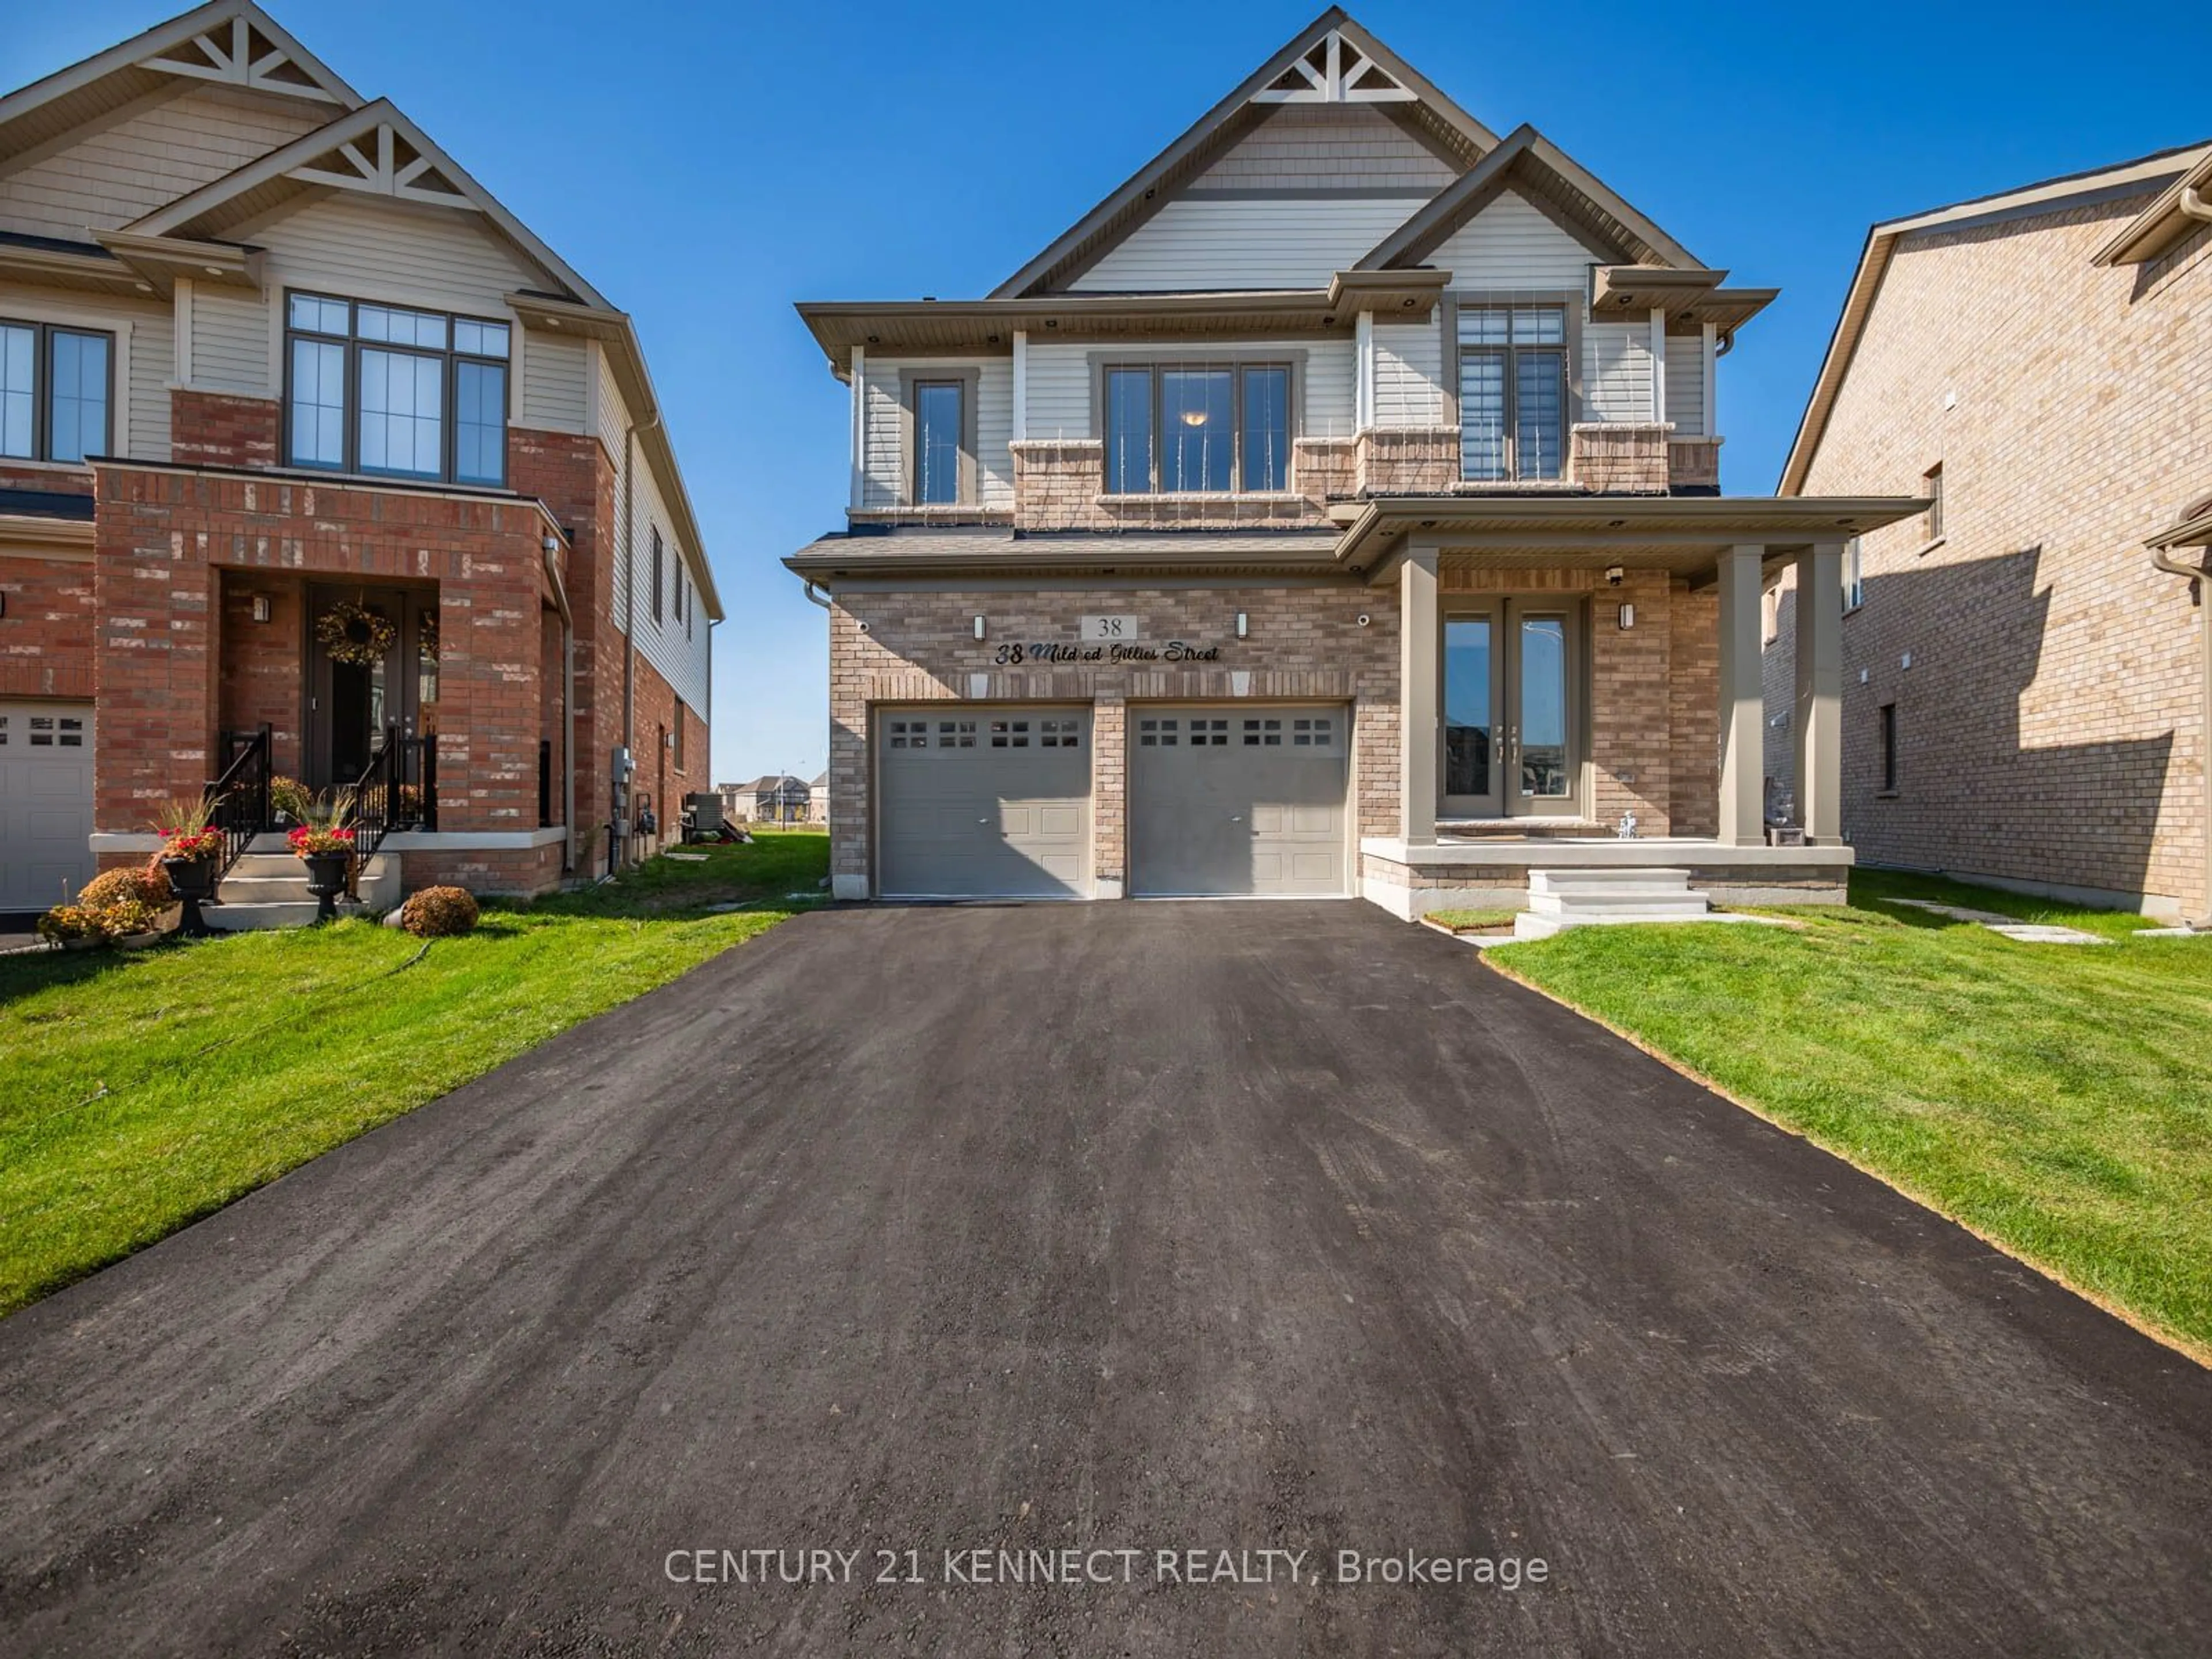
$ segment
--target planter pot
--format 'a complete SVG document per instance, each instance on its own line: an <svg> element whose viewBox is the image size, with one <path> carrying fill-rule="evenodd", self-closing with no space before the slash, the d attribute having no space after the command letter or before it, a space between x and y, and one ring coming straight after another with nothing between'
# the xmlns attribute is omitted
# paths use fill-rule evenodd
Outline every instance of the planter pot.
<svg viewBox="0 0 2212 1659"><path fill-rule="evenodd" d="M200 915L199 905L213 898L216 883L216 866L213 858L164 858L160 861L173 893L181 905L179 931L191 939L209 937L212 932Z"/></svg>
<svg viewBox="0 0 2212 1659"><path fill-rule="evenodd" d="M164 935L158 929L120 937L113 940L117 949L125 951L142 950L159 943Z"/></svg>
<svg viewBox="0 0 2212 1659"><path fill-rule="evenodd" d="M80 938L57 941L58 949L66 951L83 951L100 948L106 941L98 938Z"/></svg>
<svg viewBox="0 0 2212 1659"><path fill-rule="evenodd" d="M319 901L318 922L336 919L335 899L348 889L352 857L349 853L304 854L303 861L307 869L307 890Z"/></svg>

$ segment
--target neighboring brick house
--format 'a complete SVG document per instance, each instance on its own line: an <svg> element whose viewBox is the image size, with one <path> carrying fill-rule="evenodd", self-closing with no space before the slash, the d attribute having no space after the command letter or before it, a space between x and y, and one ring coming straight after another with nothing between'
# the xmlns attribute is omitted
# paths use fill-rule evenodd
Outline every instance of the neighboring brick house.
<svg viewBox="0 0 2212 1659"><path fill-rule="evenodd" d="M1844 833L1868 860L1941 870L2087 902L2198 918L2212 909L2212 848L2207 848L2206 738L2212 647L2189 579L2157 568L2147 546L2186 550L2191 507L2212 491L2212 238L2203 200L2212 146L2197 145L1875 226L1781 483L1782 493L1922 492L1939 498L1930 514L1865 534L1850 550L1852 602L1844 622ZM1786 577L1770 604L1768 771L1778 780L1790 735L1795 582Z"/></svg>
<svg viewBox="0 0 2212 1659"><path fill-rule="evenodd" d="M984 300L805 304L799 309L853 399L848 525L786 560L830 609L830 836L839 896L1363 895L1399 913L1525 896L1537 872L1613 870L1647 887L1680 870L1731 895L1838 898L1850 854L1837 833L1833 720L1817 721L1802 763L1814 803L1811 845L1769 846L1760 809L1759 592L1788 562L1838 568L1844 539L1914 510L1915 500L1784 501L1720 493L1717 362L1772 293L1735 287L1529 126L1500 137L1335 9L1298 33L1164 152ZM1813 620L1808 695L1833 714L1833 611Z"/></svg>
<svg viewBox="0 0 2212 1659"><path fill-rule="evenodd" d="M410 888L443 879L493 890L538 891L611 851L614 755L624 745L664 826L675 798L706 778L708 635L720 605L632 325L389 102L365 100L254 5L222 0L0 100L0 910L43 908L103 863L143 859L153 809L226 773L245 783L266 767L318 788L379 778L380 826Z"/></svg>

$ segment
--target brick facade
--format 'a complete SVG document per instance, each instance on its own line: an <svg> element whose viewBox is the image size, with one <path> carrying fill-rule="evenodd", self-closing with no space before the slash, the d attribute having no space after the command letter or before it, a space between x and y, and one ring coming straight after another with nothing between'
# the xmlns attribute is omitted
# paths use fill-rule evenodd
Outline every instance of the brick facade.
<svg viewBox="0 0 2212 1659"><path fill-rule="evenodd" d="M1600 493L1666 494L1670 487L1669 426L1663 423L1577 423L1572 428L1570 476L1577 486Z"/></svg>
<svg viewBox="0 0 2212 1659"><path fill-rule="evenodd" d="M94 694L91 659L94 565L85 555L0 552L0 601L4 601L4 614L0 614L0 696L20 697L88 698Z"/></svg>
<svg viewBox="0 0 2212 1659"><path fill-rule="evenodd" d="M1360 432L1356 438L1355 483L1359 490L1372 494L1397 495L1438 494L1449 491L1459 479L1461 466L1461 434L1455 427L1372 427Z"/></svg>
<svg viewBox="0 0 2212 1659"><path fill-rule="evenodd" d="M180 388L171 392L172 459L179 464L245 467L274 467L278 462L282 420L280 403L270 398L219 393Z"/></svg>
<svg viewBox="0 0 2212 1659"><path fill-rule="evenodd" d="M2154 265L2098 269L2091 257L2148 198L2136 195L2002 222L1911 233L1898 243L1805 482L1805 493L1916 494L1940 463L1945 502L1944 539L1933 545L1924 520L1906 521L1863 538L1864 604L1844 621L1844 833L1866 859L2093 892L2161 911L2203 912L2207 747L2198 685L2197 617L2181 580L2153 570L2142 543L2212 487L2212 229L2199 229ZM1765 665L1770 772L1785 781L1793 690L1794 579L1784 579L1778 637ZM1881 787L1880 709L1894 704L1900 750L1897 790Z"/></svg>
<svg viewBox="0 0 2212 1659"><path fill-rule="evenodd" d="M830 611L831 720L830 764L832 872L849 883L870 878L873 829L870 731L872 709L884 704L959 700L982 702L1078 701L1093 705L1093 876L1103 884L1126 881L1126 706L1128 702L1324 700L1353 704L1352 765L1356 836L1396 834L1398 655L1395 594L1352 586L1271 586L1261 577L1250 587L1089 589L1016 592L848 592ZM1219 642L1222 659L1194 668L1150 664L1004 667L994 661L1001 641L1066 639L1082 613L1139 615L1147 637ZM989 639L974 639L973 617L986 616ZM1248 616L1249 638L1235 639L1235 617Z"/></svg>

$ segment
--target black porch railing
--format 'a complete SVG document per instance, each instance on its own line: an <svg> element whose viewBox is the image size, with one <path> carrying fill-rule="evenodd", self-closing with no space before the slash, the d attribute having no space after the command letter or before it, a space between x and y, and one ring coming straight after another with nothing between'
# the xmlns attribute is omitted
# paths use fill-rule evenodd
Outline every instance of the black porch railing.
<svg viewBox="0 0 2212 1659"><path fill-rule="evenodd" d="M363 861L378 851L386 836L395 830L436 829L435 736L403 737L396 725L387 726L368 765L355 786L356 854Z"/></svg>
<svg viewBox="0 0 2212 1659"><path fill-rule="evenodd" d="M270 817L270 786L271 775L272 728L266 723L252 731L228 731L222 734L223 768L217 778L205 786L204 798L211 804L211 821L223 836L222 854L217 879L228 872L249 848L254 837L268 827Z"/></svg>

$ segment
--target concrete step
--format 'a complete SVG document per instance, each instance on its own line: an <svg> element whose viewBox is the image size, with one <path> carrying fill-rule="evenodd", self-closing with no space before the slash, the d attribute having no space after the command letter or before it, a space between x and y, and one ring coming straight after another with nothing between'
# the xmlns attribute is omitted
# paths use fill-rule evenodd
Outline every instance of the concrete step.
<svg viewBox="0 0 2212 1659"><path fill-rule="evenodd" d="M308 927L315 922L319 907L313 898L297 901L231 903L205 907L202 914L210 927L224 932L253 931ZM340 899L336 905L340 916L357 916L369 914L370 907Z"/></svg>
<svg viewBox="0 0 2212 1659"><path fill-rule="evenodd" d="M1532 868L1528 873L1531 891L1593 890L1623 886L1644 886L1686 889L1691 872L1678 868L1627 866L1616 867Z"/></svg>
<svg viewBox="0 0 2212 1659"><path fill-rule="evenodd" d="M1708 912L1711 902L1704 893L1669 888L1636 888L1623 886L1601 891L1572 893L1531 892L1528 908L1537 914L1564 914L1596 916L1621 913L1701 915Z"/></svg>
<svg viewBox="0 0 2212 1659"><path fill-rule="evenodd" d="M252 851L241 856L226 879L240 878L280 878L295 874L305 880L305 863L289 851L273 852ZM364 880L374 878L388 869L397 873L400 855L381 852L367 860L362 872Z"/></svg>

